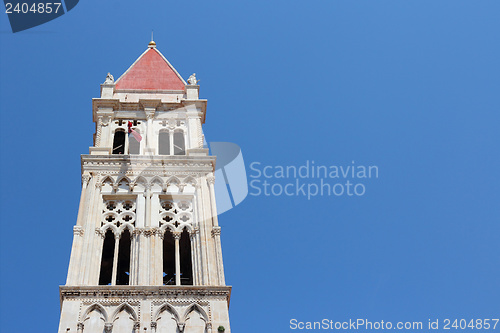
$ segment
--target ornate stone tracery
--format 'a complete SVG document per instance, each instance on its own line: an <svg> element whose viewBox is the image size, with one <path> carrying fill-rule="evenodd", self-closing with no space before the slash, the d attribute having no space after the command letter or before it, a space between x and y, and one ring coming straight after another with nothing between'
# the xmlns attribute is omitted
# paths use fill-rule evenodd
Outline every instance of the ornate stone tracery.
<svg viewBox="0 0 500 333"><path fill-rule="evenodd" d="M160 200L160 216L159 224L161 229L164 230L167 228L171 229L174 232L181 232L185 227L189 230L193 230L193 206L191 200L185 199L175 199L171 197L166 197Z"/></svg>

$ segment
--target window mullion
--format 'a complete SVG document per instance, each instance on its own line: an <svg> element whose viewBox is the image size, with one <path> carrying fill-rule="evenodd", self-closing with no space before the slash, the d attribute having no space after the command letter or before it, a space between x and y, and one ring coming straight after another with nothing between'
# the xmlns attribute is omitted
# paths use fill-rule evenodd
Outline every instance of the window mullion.
<svg viewBox="0 0 500 333"><path fill-rule="evenodd" d="M115 244L113 260L113 265L112 276L111 285L116 285L117 272L119 245L120 237L116 235L115 236Z"/></svg>

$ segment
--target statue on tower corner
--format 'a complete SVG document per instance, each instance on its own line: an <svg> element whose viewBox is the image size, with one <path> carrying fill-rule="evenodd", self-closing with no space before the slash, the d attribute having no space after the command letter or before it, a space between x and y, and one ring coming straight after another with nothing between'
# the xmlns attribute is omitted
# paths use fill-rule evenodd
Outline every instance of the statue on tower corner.
<svg viewBox="0 0 500 333"><path fill-rule="evenodd" d="M114 84L114 79L113 75L108 72L108 73L105 80L104 84Z"/></svg>
<svg viewBox="0 0 500 333"><path fill-rule="evenodd" d="M196 77L196 73L194 73L188 78L187 83L188 81L189 85L195 85L201 80L197 80Z"/></svg>

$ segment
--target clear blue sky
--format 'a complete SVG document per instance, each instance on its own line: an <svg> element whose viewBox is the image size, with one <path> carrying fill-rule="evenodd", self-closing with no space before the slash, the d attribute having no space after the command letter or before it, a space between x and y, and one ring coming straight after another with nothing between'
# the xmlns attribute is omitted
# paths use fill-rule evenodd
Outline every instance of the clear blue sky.
<svg viewBox="0 0 500 333"><path fill-rule="evenodd" d="M367 192L361 197L250 196L236 208L220 216L226 280L233 288L230 313L233 332L291 332L289 320L315 321L327 318L338 321L361 318L377 321L423 321L450 318L499 318L500 309L500 102L500 2L495 0L469 1L339 1L121 1L82 1L70 12L47 24L12 35L6 14L0 14L1 204L0 328L7 333L55 332L59 319L59 286L65 282L80 193L80 154L88 153L93 133L91 98L99 96L99 87L109 70L117 79L146 48L153 28L158 47L185 79L195 71L201 83L201 97L208 99L207 121L204 128L208 141L228 141L240 144L247 167L256 160L264 165L303 165L308 159L318 165L378 165L379 179L364 180ZM285 185L289 180L271 180Z"/></svg>

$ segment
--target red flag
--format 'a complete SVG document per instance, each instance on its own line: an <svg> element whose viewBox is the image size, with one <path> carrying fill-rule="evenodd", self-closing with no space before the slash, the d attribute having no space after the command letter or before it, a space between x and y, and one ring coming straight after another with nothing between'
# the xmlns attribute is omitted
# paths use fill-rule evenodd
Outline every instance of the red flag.
<svg viewBox="0 0 500 333"><path fill-rule="evenodd" d="M142 139L141 135L139 133L132 129L132 122L130 121L128 121L128 133L132 135L139 143Z"/></svg>

